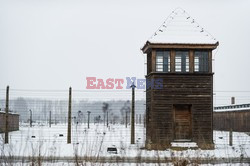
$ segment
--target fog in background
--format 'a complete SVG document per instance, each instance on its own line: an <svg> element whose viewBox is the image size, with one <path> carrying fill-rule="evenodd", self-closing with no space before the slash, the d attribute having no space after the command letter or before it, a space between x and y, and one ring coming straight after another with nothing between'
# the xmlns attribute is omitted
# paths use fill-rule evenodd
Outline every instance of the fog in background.
<svg viewBox="0 0 250 166"><path fill-rule="evenodd" d="M236 103L250 103L250 79L249 75L250 67L250 57L249 53L250 33L249 9L250 1L222 0L218 1L214 0L207 1L191 0L187 1L149 0L68 0L0 0L0 89L5 89L8 84L13 89L46 89L55 90L60 89L67 90L69 86L79 90L86 90L86 77L93 76L100 78L122 78L135 76L139 78L144 78L145 72L145 58L140 49L146 41L158 28L175 8L180 7L185 10L205 29L209 32L219 41L220 45L218 49L214 51L214 77L215 105L226 104L230 103L230 96L236 96ZM3 99L4 94L0 93Z"/></svg>

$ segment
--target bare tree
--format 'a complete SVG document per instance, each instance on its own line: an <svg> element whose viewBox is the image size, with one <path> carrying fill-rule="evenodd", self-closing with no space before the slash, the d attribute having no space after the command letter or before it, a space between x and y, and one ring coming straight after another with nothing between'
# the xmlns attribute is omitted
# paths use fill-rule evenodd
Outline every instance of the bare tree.
<svg viewBox="0 0 250 166"><path fill-rule="evenodd" d="M27 102L24 98L20 97L15 100L14 101L14 111L20 114L20 121L28 121L29 117L28 115L29 115Z"/></svg>

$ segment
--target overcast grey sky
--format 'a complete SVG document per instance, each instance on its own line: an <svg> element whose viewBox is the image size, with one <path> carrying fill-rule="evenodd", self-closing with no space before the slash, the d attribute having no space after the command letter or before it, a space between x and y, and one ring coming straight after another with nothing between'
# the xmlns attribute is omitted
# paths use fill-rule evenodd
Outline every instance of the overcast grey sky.
<svg viewBox="0 0 250 166"><path fill-rule="evenodd" d="M187 11L200 25L214 36L221 43L215 56L215 66L214 70L215 74L215 91L250 91L249 65L250 59L249 51L250 41L250 0L209 0L205 1L195 0L184 1L154 0L54 0L0 0L0 89L4 89L8 85L15 89L68 89L69 85L75 89L84 90L86 86L86 76L95 76L101 78L122 78L134 76L144 79L144 58L140 49L146 41L157 29L175 8L180 7Z"/></svg>

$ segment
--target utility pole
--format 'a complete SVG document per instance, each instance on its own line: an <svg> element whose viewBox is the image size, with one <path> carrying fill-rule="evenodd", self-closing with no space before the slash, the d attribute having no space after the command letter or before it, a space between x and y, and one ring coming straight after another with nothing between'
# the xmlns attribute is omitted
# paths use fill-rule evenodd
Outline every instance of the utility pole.
<svg viewBox="0 0 250 166"><path fill-rule="evenodd" d="M30 108L29 112L30 110L30 127L32 127L32 110Z"/></svg>
<svg viewBox="0 0 250 166"><path fill-rule="evenodd" d="M126 104L125 102L124 105L121 110L121 111L123 118L123 123L125 123L125 127L127 128L128 120L128 114L130 111L130 106L127 105L131 105L128 103L131 101L127 100ZM124 116L123 111L125 111L125 119Z"/></svg>
<svg viewBox="0 0 250 166"><path fill-rule="evenodd" d="M105 112L103 116L104 116L103 123L104 121L104 127L105 125L106 120L105 116Z"/></svg>
<svg viewBox="0 0 250 166"><path fill-rule="evenodd" d="M107 125L108 128L108 109L107 112L107 119L106 117L107 121L106 123Z"/></svg>
<svg viewBox="0 0 250 166"><path fill-rule="evenodd" d="M105 116L106 112L108 112L109 104L104 102L103 105L102 110L103 108L104 118L104 125L105 127L105 123L106 121ZM106 114L108 115L108 113ZM108 120L108 117L107 118Z"/></svg>
<svg viewBox="0 0 250 166"><path fill-rule="evenodd" d="M82 115L80 109L78 112L78 120L77 120L80 125L82 124Z"/></svg>
<svg viewBox="0 0 250 166"><path fill-rule="evenodd" d="M127 117L128 111L126 109L126 113L125 116L126 114L125 119L125 125L127 129L127 119L128 115Z"/></svg>
<svg viewBox="0 0 250 166"><path fill-rule="evenodd" d="M69 96L68 111L68 128L67 139L67 143L70 144L71 144L71 109L72 95L72 89L70 86L69 91Z"/></svg>
<svg viewBox="0 0 250 166"><path fill-rule="evenodd" d="M229 146L232 146L233 144L233 132L232 127L229 132Z"/></svg>
<svg viewBox="0 0 250 166"><path fill-rule="evenodd" d="M8 126L8 119L9 105L9 86L7 86L6 93L6 100L5 115L5 144L8 144L9 142L8 137L9 139L8 135L9 137L8 133L8 129L9 131Z"/></svg>
<svg viewBox="0 0 250 166"><path fill-rule="evenodd" d="M143 120L144 128L146 128L146 116L147 115L143 114Z"/></svg>
<svg viewBox="0 0 250 166"><path fill-rule="evenodd" d="M141 124L141 114L139 114L139 124Z"/></svg>
<svg viewBox="0 0 250 166"><path fill-rule="evenodd" d="M135 112L134 108L135 110L135 94L134 90L136 86L135 87L134 82L131 86L132 90L132 104L131 119L131 144L135 144L135 123L134 118L135 118L134 116Z"/></svg>
<svg viewBox="0 0 250 166"><path fill-rule="evenodd" d="M51 127L51 112L50 110L49 117L49 127Z"/></svg>
<svg viewBox="0 0 250 166"><path fill-rule="evenodd" d="M90 113L92 112L88 111L87 110L88 116L88 129L89 129L90 117Z"/></svg>

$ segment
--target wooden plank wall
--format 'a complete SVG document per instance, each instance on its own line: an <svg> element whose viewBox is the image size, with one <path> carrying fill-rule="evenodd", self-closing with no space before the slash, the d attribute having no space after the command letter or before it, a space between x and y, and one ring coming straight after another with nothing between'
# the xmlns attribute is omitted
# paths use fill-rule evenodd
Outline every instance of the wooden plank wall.
<svg viewBox="0 0 250 166"><path fill-rule="evenodd" d="M212 99L213 101L212 86L213 82L212 80L213 74L171 74L165 74L155 73L147 77L150 79L163 78L163 89L159 90L153 89L147 90L147 106L151 106L149 108L148 124L146 129L147 133L147 139L151 140L148 142L170 142L174 139L173 126L173 105L178 104L186 104L191 105L192 127L192 140L199 143L203 143L204 142L209 143L213 143L213 136L212 132L213 128L212 121Z"/></svg>
<svg viewBox="0 0 250 166"><path fill-rule="evenodd" d="M8 129L9 127L9 131L14 131L19 130L19 115L17 114L9 114L8 119L9 117L8 125L9 125ZM1 112L0 113L0 133L4 132L5 128L5 113Z"/></svg>
<svg viewBox="0 0 250 166"><path fill-rule="evenodd" d="M213 113L214 123L214 130L230 131L230 129L237 132L250 132L250 110L246 110L242 111L235 111L219 112L215 112Z"/></svg>

